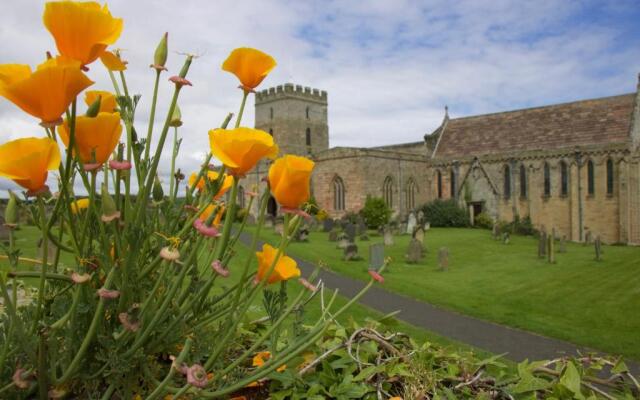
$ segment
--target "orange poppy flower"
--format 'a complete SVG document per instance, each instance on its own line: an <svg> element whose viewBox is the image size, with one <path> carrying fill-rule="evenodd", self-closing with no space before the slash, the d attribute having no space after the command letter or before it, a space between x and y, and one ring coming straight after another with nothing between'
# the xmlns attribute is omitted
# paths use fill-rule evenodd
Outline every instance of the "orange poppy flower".
<svg viewBox="0 0 640 400"><path fill-rule="evenodd" d="M233 50L224 62L221 68L225 71L233 73L239 79L244 90L252 90L256 88L276 65L276 61L269 55L259 50L251 48L238 48Z"/></svg>
<svg viewBox="0 0 640 400"><path fill-rule="evenodd" d="M266 361L268 361L271 357L271 353L268 351L262 351L264 352L259 352L253 357L252 362L252 366L256 367L260 367L264 365ZM279 372L283 371L286 369L286 365L283 365L277 368L278 373Z"/></svg>
<svg viewBox="0 0 640 400"><path fill-rule="evenodd" d="M242 127L228 130L224 129L216 129L209 131L209 141L212 154L216 157L236 176L242 176L252 169L262 158L275 158L278 153L278 146L273 142L273 137L264 131L250 128Z"/></svg>
<svg viewBox="0 0 640 400"><path fill-rule="evenodd" d="M0 146L0 176L11 179L21 186L32 192L36 192L44 187L48 174L48 170L53 170L58 168L61 158L58 146L54 140L47 138L25 138L8 142Z"/></svg>
<svg viewBox="0 0 640 400"><path fill-rule="evenodd" d="M39 119L46 124L52 124L59 123L61 116L78 94L93 83L81 70L78 62L64 57L59 57L50 59L38 66L34 73L28 65L12 64L0 65L0 94L29 114Z"/></svg>
<svg viewBox="0 0 640 400"><path fill-rule="evenodd" d="M269 170L269 183L271 191L278 203L285 207L295 209L308 200L310 196L310 178L315 163L307 158L293 155L287 155L277 159L271 166Z"/></svg>
<svg viewBox="0 0 640 400"><path fill-rule="evenodd" d="M85 104L90 107L97 99L100 95L101 100L99 112L106 112L111 113L115 111L117 106L117 102L115 96L111 92L105 91L94 90L90 91L85 91Z"/></svg>
<svg viewBox="0 0 640 400"><path fill-rule="evenodd" d="M278 250L268 244L264 244L262 252L256 252L258 263L257 279L261 281L267 279L268 284L274 283L290 279L295 277L299 277L301 273L297 266L296 261L289 257L283 254L281 254L271 274L267 278L266 275L276 257L277 251Z"/></svg>
<svg viewBox="0 0 640 400"><path fill-rule="evenodd" d="M218 199L227 192L233 183L233 177L229 175L226 175L222 183L222 185L214 197L214 199ZM219 176L218 172L214 171L208 171L207 174L209 181L213 181L217 180ZM200 178L197 184L195 185L198 190L203 190L205 187L205 183L204 178ZM188 183L190 187L194 186L197 175L196 173L192 173L189 178Z"/></svg>
<svg viewBox="0 0 640 400"><path fill-rule="evenodd" d="M212 223L213 226L218 226L220 223L225 210L224 204L209 204L201 214L200 213L199 219L202 221L206 221L211 215L215 210L216 214Z"/></svg>
<svg viewBox="0 0 640 400"><path fill-rule="evenodd" d="M119 113L114 113L100 112L96 117L76 116L75 142L79 151L81 160L85 163L91 163L102 164L108 160L118 143L122 132ZM68 120L65 119L64 123L58 129L58 133L66 146L69 144L69 131Z"/></svg>
<svg viewBox="0 0 640 400"><path fill-rule="evenodd" d="M123 20L119 18L113 18L106 4L102 6L95 2L55 1L46 3L43 18L44 25L54 38L58 50L61 54L79 61L84 66L94 61L104 52L108 45L115 43L123 30Z"/></svg>
<svg viewBox="0 0 640 400"><path fill-rule="evenodd" d="M101 61L106 68L111 71L126 71L126 62L122 60L119 56L109 51L104 51L100 56Z"/></svg>

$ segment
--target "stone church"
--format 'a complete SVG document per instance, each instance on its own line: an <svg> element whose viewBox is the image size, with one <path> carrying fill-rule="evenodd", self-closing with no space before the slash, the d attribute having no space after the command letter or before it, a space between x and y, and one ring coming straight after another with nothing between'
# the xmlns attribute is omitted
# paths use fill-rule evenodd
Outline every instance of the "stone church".
<svg viewBox="0 0 640 400"><path fill-rule="evenodd" d="M474 217L483 211L495 220L510 221L517 217L529 217L537 228L553 229L570 240L583 241L589 236L599 236L607 243L640 244L640 76L636 93L482 115L452 118L446 108L440 125L420 141L377 147L329 147L327 92L298 85L286 84L260 91L255 95L255 126L273 135L282 152L308 156L315 160L316 165L312 179L312 192L319 206L335 218L362 208L367 196L382 197L400 219L424 203L437 199L454 199ZM259 165L248 178L259 186L269 167L266 162ZM268 203L268 212L275 216L279 211L274 199ZM246 201L243 190L238 197L243 206Z"/></svg>

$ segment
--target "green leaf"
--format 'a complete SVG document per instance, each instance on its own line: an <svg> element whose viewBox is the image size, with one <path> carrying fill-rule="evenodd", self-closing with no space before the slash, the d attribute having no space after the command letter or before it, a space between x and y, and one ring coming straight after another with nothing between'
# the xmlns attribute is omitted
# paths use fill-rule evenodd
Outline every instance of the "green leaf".
<svg viewBox="0 0 640 400"><path fill-rule="evenodd" d="M629 370L629 369L622 359L620 358L616 363L614 367L611 370L612 373L615 374L626 372L630 371Z"/></svg>
<svg viewBox="0 0 640 400"><path fill-rule="evenodd" d="M573 362L569 361L566 365L565 369L560 379L560 383L575 395L573 397L581 400L585 399L581 391L581 376Z"/></svg>

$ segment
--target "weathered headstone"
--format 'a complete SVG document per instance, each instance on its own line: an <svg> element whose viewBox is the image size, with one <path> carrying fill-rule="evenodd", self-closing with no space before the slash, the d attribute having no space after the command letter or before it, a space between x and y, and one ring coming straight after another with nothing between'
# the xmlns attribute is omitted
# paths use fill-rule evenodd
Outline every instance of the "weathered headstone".
<svg viewBox="0 0 640 400"><path fill-rule="evenodd" d="M358 254L358 248L356 244L354 243L349 243L344 249L344 254L343 259L346 261L354 261L359 260L361 259L359 255Z"/></svg>
<svg viewBox="0 0 640 400"><path fill-rule="evenodd" d="M394 243L393 235L391 231L391 229L385 228L383 235L383 237L384 245L388 246L392 246Z"/></svg>
<svg viewBox="0 0 640 400"><path fill-rule="evenodd" d="M274 232L280 235L282 235L284 231L284 222L279 220L276 220L274 227Z"/></svg>
<svg viewBox="0 0 640 400"><path fill-rule="evenodd" d="M565 253L567 252L566 247L566 235L564 235L560 238L559 247L559 253Z"/></svg>
<svg viewBox="0 0 640 400"><path fill-rule="evenodd" d="M413 233L413 238L417 240L422 244L424 244L424 237L425 233L423 228L420 226L418 226Z"/></svg>
<svg viewBox="0 0 640 400"><path fill-rule="evenodd" d="M430 228L430 222L426 222L424 225L424 228L425 232L429 230Z"/></svg>
<svg viewBox="0 0 640 400"><path fill-rule="evenodd" d="M369 269L373 270L377 270L381 268L384 264L384 245L380 243L376 243L369 246Z"/></svg>
<svg viewBox="0 0 640 400"><path fill-rule="evenodd" d="M595 257L596 261L601 261L602 259L602 248L600 236L596 236L594 243Z"/></svg>
<svg viewBox="0 0 640 400"><path fill-rule="evenodd" d="M494 240L496 240L500 239L500 231L498 223L497 222L493 224L492 231L492 236Z"/></svg>
<svg viewBox="0 0 640 400"><path fill-rule="evenodd" d="M345 227L345 232L347 239L351 243L355 242L356 231L356 227L355 225L351 223L347 223Z"/></svg>
<svg viewBox="0 0 640 400"><path fill-rule="evenodd" d="M547 236L546 232L542 231L539 232L538 249L538 257L541 258L545 258L547 253L546 249L547 243Z"/></svg>
<svg viewBox="0 0 640 400"><path fill-rule="evenodd" d="M334 230L332 230L329 232L328 239L330 242L334 242L338 241L338 231Z"/></svg>
<svg viewBox="0 0 640 400"><path fill-rule="evenodd" d="M407 263L414 264L419 262L423 256L423 251L421 242L414 238L415 239L411 239L406 255L405 255Z"/></svg>
<svg viewBox="0 0 640 400"><path fill-rule="evenodd" d="M508 232L504 232L502 235L502 240L503 244L509 244L510 242L510 233Z"/></svg>
<svg viewBox="0 0 640 400"><path fill-rule="evenodd" d="M330 232L333 230L334 226L334 220L330 218L328 218L323 221L323 231L326 232Z"/></svg>
<svg viewBox="0 0 640 400"><path fill-rule="evenodd" d="M418 224L423 225L424 225L425 221L424 220L424 212L421 210L419 210L417 214L417 220Z"/></svg>
<svg viewBox="0 0 640 400"><path fill-rule="evenodd" d="M343 249L347 247L350 243L345 233L340 233L338 236L338 241L337 248Z"/></svg>
<svg viewBox="0 0 640 400"><path fill-rule="evenodd" d="M309 232L309 228L303 227L299 229L298 230L294 236L294 239L299 242L304 242L308 241Z"/></svg>
<svg viewBox="0 0 640 400"><path fill-rule="evenodd" d="M547 243L548 243L547 248L547 252L548 256L547 258L549 263L555 263L555 238L553 232L552 234L548 236Z"/></svg>
<svg viewBox="0 0 640 400"><path fill-rule="evenodd" d="M272 216L267 216L265 217L264 226L266 228L272 228L274 225L274 217Z"/></svg>
<svg viewBox="0 0 640 400"><path fill-rule="evenodd" d="M401 234L403 235L407 233L407 223L405 222L403 222L398 225L395 225L394 228L394 233L397 234Z"/></svg>
<svg viewBox="0 0 640 400"><path fill-rule="evenodd" d="M448 248L444 247L441 247L438 252L438 262L439 266L442 271L447 271L449 266L449 252Z"/></svg>
<svg viewBox="0 0 640 400"><path fill-rule="evenodd" d="M414 213L410 212L408 217L406 229L405 233L412 235L417 225L417 219Z"/></svg>
<svg viewBox="0 0 640 400"><path fill-rule="evenodd" d="M585 235L585 243L583 244L587 245L592 243L592 235L591 231L587 231Z"/></svg>

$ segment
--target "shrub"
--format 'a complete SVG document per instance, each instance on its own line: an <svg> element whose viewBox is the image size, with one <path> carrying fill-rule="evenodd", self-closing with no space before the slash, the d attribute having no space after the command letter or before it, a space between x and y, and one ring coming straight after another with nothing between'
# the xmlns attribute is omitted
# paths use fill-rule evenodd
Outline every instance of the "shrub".
<svg viewBox="0 0 640 400"><path fill-rule="evenodd" d="M321 222L328 218L328 214L326 210L322 209L320 209L316 214L315 216L318 221Z"/></svg>
<svg viewBox="0 0 640 400"><path fill-rule="evenodd" d="M469 226L469 218L468 211L465 209L460 207L454 199L444 200L437 199L422 206L421 208L425 215L426 220L429 221L432 227L464 227Z"/></svg>
<svg viewBox="0 0 640 400"><path fill-rule="evenodd" d="M360 213L364 219L368 228L372 229L376 229L388 223L391 215L391 210L382 198L374 197L366 197L365 206L361 209Z"/></svg>
<svg viewBox="0 0 640 400"><path fill-rule="evenodd" d="M507 231L515 234L524 235L528 236L537 235L538 231L534 227L532 222L529 216L522 218L518 216L511 222L500 222L500 231L503 232Z"/></svg>
<svg viewBox="0 0 640 400"><path fill-rule="evenodd" d="M478 228L487 229L492 229L493 227L494 222L492 218L487 214L483 212L482 212L475 217L474 222L474 226Z"/></svg>
<svg viewBox="0 0 640 400"><path fill-rule="evenodd" d="M320 210L316 200L315 199L312 195L303 207L310 215L317 215L317 214Z"/></svg>

